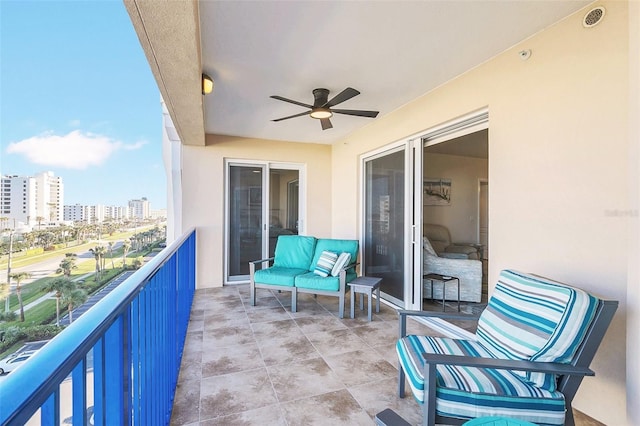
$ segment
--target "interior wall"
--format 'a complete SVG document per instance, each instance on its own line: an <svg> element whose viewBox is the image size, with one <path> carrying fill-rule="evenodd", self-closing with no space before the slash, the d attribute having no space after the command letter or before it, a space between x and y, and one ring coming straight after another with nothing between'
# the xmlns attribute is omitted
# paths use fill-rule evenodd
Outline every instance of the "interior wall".
<svg viewBox="0 0 640 426"><path fill-rule="evenodd" d="M207 147L183 145L183 165L182 170L183 192L183 229L197 227L197 269L196 276L197 288L220 287L224 281L224 231L225 217L224 204L225 176L224 159L235 159L297 163L305 165L306 175L306 192L313 195L313 205L324 208L306 209L306 234L322 237L331 236L331 217L324 212L331 210L331 198L325 184L331 180L331 147L327 145L279 142L214 135L207 135Z"/></svg>
<svg viewBox="0 0 640 426"><path fill-rule="evenodd" d="M627 281L628 308L627 327L627 343L626 352L628 360L637 360L640 352L640 291L640 238L640 147L638 141L640 141L640 96L640 2L635 1L629 3L629 89L630 96L629 109L629 140L637 142L630 144L629 155L630 181L629 226L629 250L628 265L629 275ZM627 393L630 397L630 402L627 407L628 420L630 424L640 424L640 406L637 402L640 394L640 362L629 362L627 366Z"/></svg>
<svg viewBox="0 0 640 426"><path fill-rule="evenodd" d="M442 225L448 228L453 242L469 242L478 243L478 180L488 178L488 161L484 159L452 155L428 153L428 148L425 152L423 178L441 178L452 179L451 205L423 206L423 222Z"/></svg>
<svg viewBox="0 0 640 426"><path fill-rule="evenodd" d="M354 196L360 186L359 157L368 152L484 107L489 109L489 178L491 263L489 273L490 292L501 269L510 268L533 272L575 285L604 297L619 300L620 307L592 365L598 375L584 380L573 403L576 408L606 424L634 424L627 417L626 371L627 361L624 349L626 345L628 237L629 216L619 212L629 211L629 181L637 175L629 171L629 61L628 2L598 2L607 8L605 19L595 27L586 30L582 25L584 9L406 106L379 119L334 145L332 196L336 207L333 211L333 234L357 234L361 216L360 199ZM530 48L533 54L524 62L517 52ZM637 371L638 353L629 361L631 370ZM630 377L629 388L637 388L637 377Z"/></svg>

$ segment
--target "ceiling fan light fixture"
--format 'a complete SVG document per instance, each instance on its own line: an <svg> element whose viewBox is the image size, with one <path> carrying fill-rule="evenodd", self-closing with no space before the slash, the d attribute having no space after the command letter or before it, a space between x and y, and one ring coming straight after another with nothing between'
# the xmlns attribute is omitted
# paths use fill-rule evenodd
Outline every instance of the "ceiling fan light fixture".
<svg viewBox="0 0 640 426"><path fill-rule="evenodd" d="M206 74L202 73L202 95L206 95L212 92L214 84L213 79Z"/></svg>
<svg viewBox="0 0 640 426"><path fill-rule="evenodd" d="M324 119L329 118L333 116L333 114L329 109L325 108L318 108L313 110L310 114L311 117L315 119Z"/></svg>

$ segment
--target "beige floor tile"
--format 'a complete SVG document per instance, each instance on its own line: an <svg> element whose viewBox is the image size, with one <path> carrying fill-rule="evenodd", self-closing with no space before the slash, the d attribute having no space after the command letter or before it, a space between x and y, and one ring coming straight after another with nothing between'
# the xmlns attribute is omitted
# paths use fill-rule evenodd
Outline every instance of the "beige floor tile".
<svg viewBox="0 0 640 426"><path fill-rule="evenodd" d="M355 351L366 347L366 343L359 337L349 329L339 329L337 330L324 331L313 333L308 333L307 337L316 348L321 355L326 356Z"/></svg>
<svg viewBox="0 0 640 426"><path fill-rule="evenodd" d="M264 367L264 365L258 345L254 341L246 344L240 344L219 349L219 350L203 352L201 363L201 371L202 377L208 377Z"/></svg>
<svg viewBox="0 0 640 426"><path fill-rule="evenodd" d="M358 351L324 357L327 363L340 379L347 387L377 381L388 378L392 378L397 376L397 370L376 352L371 350L358 350Z"/></svg>
<svg viewBox="0 0 640 426"><path fill-rule="evenodd" d="M279 402L284 402L317 395L328 392L346 388L339 377L327 364L322 358L318 357L300 362L283 365L279 365L266 367L274 387Z"/></svg>
<svg viewBox="0 0 640 426"><path fill-rule="evenodd" d="M290 317L283 307L278 304L278 306L274 307L255 309L255 307L247 307L247 316L251 323L265 322L269 322L273 321L290 319Z"/></svg>
<svg viewBox="0 0 640 426"><path fill-rule="evenodd" d="M295 318L296 323L305 334L326 331L339 330L348 328L338 319L331 316L315 316L311 317L303 317Z"/></svg>
<svg viewBox="0 0 640 426"><path fill-rule="evenodd" d="M200 419L204 420L243 412L275 404L277 399L266 369L261 368L225 375L202 378L200 392Z"/></svg>
<svg viewBox="0 0 640 426"><path fill-rule="evenodd" d="M315 396L281 404L288 425L293 426L329 425L370 426L373 424L372 417L367 414L360 406L347 390L340 390L333 392L325 393Z"/></svg>
<svg viewBox="0 0 640 426"><path fill-rule="evenodd" d="M252 331L248 327L241 325L235 325L213 329L208 329L203 332L203 350L207 347L220 348L250 343L255 341Z"/></svg>
<svg viewBox="0 0 640 426"><path fill-rule="evenodd" d="M319 357L320 355L312 343L305 336L300 333L278 339L277 341L270 341L265 343L259 348L265 365L270 366L282 364L287 365L305 360Z"/></svg>
<svg viewBox="0 0 640 426"><path fill-rule="evenodd" d="M272 405L266 407L250 410L235 414L216 418L203 421L198 424L201 426L247 426L258 425L281 426L287 426L287 423L284 418L281 408L277 405Z"/></svg>

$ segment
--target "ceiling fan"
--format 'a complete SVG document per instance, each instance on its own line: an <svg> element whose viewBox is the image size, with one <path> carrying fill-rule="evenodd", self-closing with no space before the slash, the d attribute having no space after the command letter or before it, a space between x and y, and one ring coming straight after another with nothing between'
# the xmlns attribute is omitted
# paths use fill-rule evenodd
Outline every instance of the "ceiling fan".
<svg viewBox="0 0 640 426"><path fill-rule="evenodd" d="M312 118L319 119L323 130L329 129L333 127L330 118L334 113L364 117L375 118L379 112L375 111L340 109L334 109L333 107L354 97L361 93L349 86L330 100L328 100L329 90L322 88L313 89L314 101L313 105L307 104L279 96L270 96L271 98L309 108L309 111L273 120L275 122L306 115L310 115Z"/></svg>

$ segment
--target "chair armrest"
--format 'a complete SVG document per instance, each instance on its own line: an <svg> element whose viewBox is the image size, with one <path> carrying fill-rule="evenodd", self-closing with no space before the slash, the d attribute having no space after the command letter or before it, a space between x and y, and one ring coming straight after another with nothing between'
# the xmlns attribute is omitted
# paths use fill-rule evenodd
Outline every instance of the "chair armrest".
<svg viewBox="0 0 640 426"><path fill-rule="evenodd" d="M256 265L263 265L262 268L264 268L264 263L271 262L274 260L274 257L269 257L271 258L267 258L253 261L249 261L249 269L251 286L253 286L253 279L256 268Z"/></svg>
<svg viewBox="0 0 640 426"><path fill-rule="evenodd" d="M469 314L454 312L423 311L407 310L398 309L397 311L399 318L399 337L401 338L406 336L406 321L407 317L434 317L449 320L461 320L478 321L480 314Z"/></svg>
<svg viewBox="0 0 640 426"><path fill-rule="evenodd" d="M455 355L434 354L422 353L426 364L434 365L455 365L472 367L527 371L553 374L570 375L595 376L595 374L592 370L586 367L575 366L570 364L566 364L550 362L544 362L490 358L475 357Z"/></svg>
<svg viewBox="0 0 640 426"><path fill-rule="evenodd" d="M406 310L398 309L397 312L401 320L407 316L430 317L436 317L444 319L464 320L468 320L477 321L480 315L476 314L468 314L456 312L425 311Z"/></svg>
<svg viewBox="0 0 640 426"><path fill-rule="evenodd" d="M249 261L250 264L252 264L256 265L261 263L273 261L274 259L274 257L269 257L271 258L267 258L253 261Z"/></svg>

